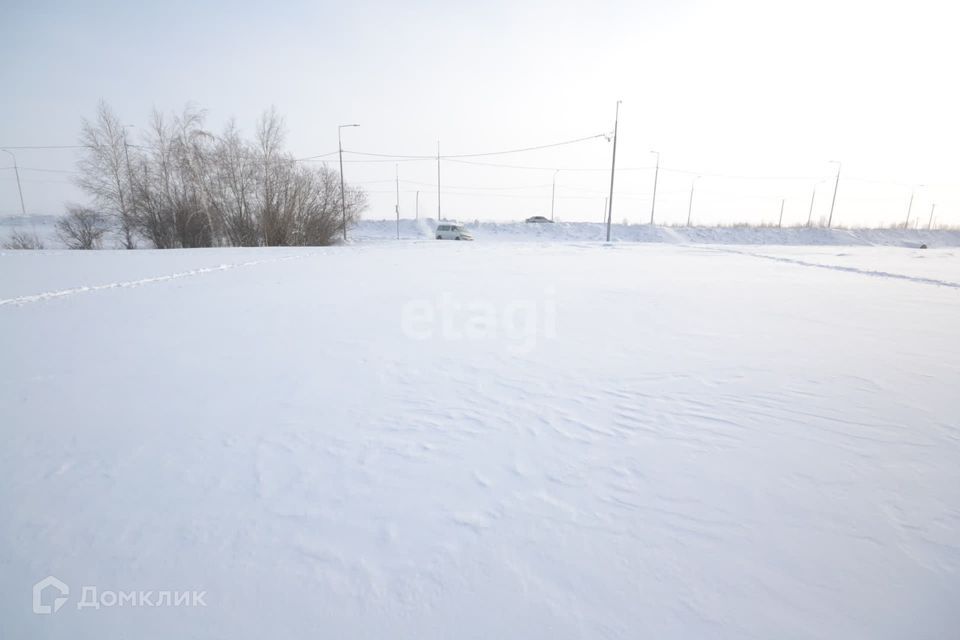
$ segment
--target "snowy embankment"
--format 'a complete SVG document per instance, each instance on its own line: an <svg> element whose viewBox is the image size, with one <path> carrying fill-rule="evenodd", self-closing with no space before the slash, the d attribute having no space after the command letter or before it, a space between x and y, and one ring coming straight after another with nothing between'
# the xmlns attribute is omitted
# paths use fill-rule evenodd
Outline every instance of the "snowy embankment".
<svg viewBox="0 0 960 640"><path fill-rule="evenodd" d="M772 227L673 227L614 224L611 230L611 240L618 242L641 242L645 243L747 245L761 244L776 245L866 245L916 247L925 244L931 247L960 246L960 231L948 230L856 229L837 229L790 227L781 229ZM477 241L547 241L561 242L606 241L606 227L599 223L576 222L548 224L480 222L465 224ZM362 220L352 232L352 237L357 241L385 240L396 239L397 226L394 220ZM436 222L432 220L401 220L400 235L402 239L433 239Z"/></svg>
<svg viewBox="0 0 960 640"><path fill-rule="evenodd" d="M323 249L58 252L0 252L0 439L0 638L553 638L949 638L960 628L960 398L960 340L960 257L951 249L753 247L386 241ZM69 587L59 612L33 614L30 589L48 575ZM175 606L176 594L203 593L198 606ZM117 594L144 593L146 599L118 606ZM39 602L50 606L58 595L50 585Z"/></svg>
<svg viewBox="0 0 960 640"><path fill-rule="evenodd" d="M918 247L922 244L932 247L947 247L960 246L960 230L838 229L791 227L780 229L773 227L673 227L614 224L612 228L611 239L616 242L632 242L678 244L757 245L833 245ZM606 240L606 226L599 223L578 222L542 224L487 222L466 223L477 241L488 242L600 242ZM63 244L57 236L53 216L38 216L30 218L0 218L0 245L16 230L35 234L48 249L62 248ZM351 242L396 240L397 228L395 220L361 220L350 232ZM434 239L436 222L430 219L411 220L403 219L400 223L400 239ZM104 243L107 248L120 247L118 238L109 238Z"/></svg>

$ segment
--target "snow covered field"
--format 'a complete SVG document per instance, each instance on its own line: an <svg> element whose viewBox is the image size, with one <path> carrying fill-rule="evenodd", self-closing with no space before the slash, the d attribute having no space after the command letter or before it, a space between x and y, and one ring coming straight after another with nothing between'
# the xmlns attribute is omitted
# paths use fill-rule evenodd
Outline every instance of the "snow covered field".
<svg viewBox="0 0 960 640"><path fill-rule="evenodd" d="M619 242L714 244L737 245L837 245L894 246L912 248L925 244L931 247L960 247L960 231L945 229L940 230L864 229L735 226L727 227L674 227L639 224L613 224L610 240ZM528 242L590 242L605 241L607 228L603 224L587 222L528 223L518 222L477 222L461 221L465 223L478 242L503 242L507 241ZM396 240L397 226L395 220L362 220L351 236L362 242ZM399 222L401 239L434 239L435 220L413 220L404 219Z"/></svg>
<svg viewBox="0 0 960 640"><path fill-rule="evenodd" d="M960 625L960 252L948 248L719 246L578 242L481 242L369 242L341 248L104 252L0 252L0 638L861 638L953 638ZM44 616L31 611L31 587L50 574L70 587L61 610ZM163 604L160 593L206 592L196 606L113 606L105 593L148 592L147 603ZM103 607L84 607L84 587L96 587Z"/></svg>
<svg viewBox="0 0 960 640"><path fill-rule="evenodd" d="M613 224L611 237L613 242L631 242L683 244L834 246L892 246L912 248L925 244L931 247L960 247L960 230L936 229L930 231L917 229L860 229L788 227L783 228L742 226L720 227L675 227ZM606 225L594 222L558 222L554 224L528 224L521 222L478 222L463 221L479 242L590 242L605 241ZM36 236L47 250L65 248L55 231L56 216L0 217L0 245L16 231ZM364 219L350 233L351 242L365 243L397 240L397 227L395 220ZM400 220L400 237L405 240L435 238L436 220L423 218L418 220L404 219ZM108 237L104 242L104 248L121 248L119 237Z"/></svg>

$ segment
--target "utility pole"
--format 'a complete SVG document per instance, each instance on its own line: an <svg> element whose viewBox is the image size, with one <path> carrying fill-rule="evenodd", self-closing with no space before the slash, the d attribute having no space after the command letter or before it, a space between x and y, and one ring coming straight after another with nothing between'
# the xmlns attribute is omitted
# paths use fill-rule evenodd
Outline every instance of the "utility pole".
<svg viewBox="0 0 960 640"><path fill-rule="evenodd" d="M911 214L912 207L914 200L915 194L918 189L925 185L916 185L911 192L910 200L909 201L907 215L904 228L908 228Z"/></svg>
<svg viewBox="0 0 960 640"><path fill-rule="evenodd" d="M782 223L783 215L784 211L785 199L781 199L781 204L778 224L778 228L782 228Z"/></svg>
<svg viewBox="0 0 960 640"><path fill-rule="evenodd" d="M123 135L123 141L127 174L127 178L129 194L129 203L132 218L136 216L136 198L133 193L132 174L128 151L127 134L127 129L135 125L126 125L122 127ZM127 241L129 246L131 241L128 230L130 225L130 221L124 220L123 224L125 233L127 231ZM212 235L213 233L213 228L211 224L210 229ZM209 221L209 213L208 218Z"/></svg>
<svg viewBox="0 0 960 640"><path fill-rule="evenodd" d="M828 219L828 228L832 228L832 220L834 212L835 204L837 193L839 181L840 173L842 165L840 161L830 161L831 163L835 163L838 165L835 182L835 186L832 199L830 211Z"/></svg>
<svg viewBox="0 0 960 640"><path fill-rule="evenodd" d="M936 203L932 203L928 224L928 230L931 230L932 226L932 222Z"/></svg>
<svg viewBox="0 0 960 640"><path fill-rule="evenodd" d="M550 218L552 223L554 220L555 192L557 174L559 173L559 169L555 171L553 178L552 190L551 199L551 214Z"/></svg>
<svg viewBox="0 0 960 640"><path fill-rule="evenodd" d="M610 183L610 191L608 199L608 204L604 206L607 210L606 242L610 242L613 198L616 156L617 140L618 126L619 106L622 100L618 100L616 104L615 119L615 126L613 136L613 144L611 170Z"/></svg>
<svg viewBox="0 0 960 640"><path fill-rule="evenodd" d="M338 125L338 137L339 159L340 171L341 193L342 219L342 227L343 239L346 244L347 238L347 225L345 207L345 196L342 151L341 129L347 127L358 127L359 124Z"/></svg>
<svg viewBox="0 0 960 640"><path fill-rule="evenodd" d="M131 169L128 151L128 145L126 132L128 128L133 127L133 125L125 125L122 130L123 130L123 141L124 149L128 180L128 188L132 189L132 182L131 178L132 174Z"/></svg>
<svg viewBox="0 0 960 640"><path fill-rule="evenodd" d="M813 187L810 203L807 226L809 228L812 222L812 216L816 191L817 186L819 183Z"/></svg>
<svg viewBox="0 0 960 640"><path fill-rule="evenodd" d="M694 192L694 187L697 180L702 176L697 176L692 179L688 208L687 228L691 226L692 207Z"/></svg>
<svg viewBox="0 0 960 640"><path fill-rule="evenodd" d="M416 193L415 217L416 220L419 220L419 190L417 190Z"/></svg>
<svg viewBox="0 0 960 640"><path fill-rule="evenodd" d="M438 185L437 190L437 222L439 223L441 219L441 185L440 162L440 143L438 139L437 144L437 181Z"/></svg>
<svg viewBox="0 0 960 640"><path fill-rule="evenodd" d="M3 151L9 154L13 158L14 164L13 168L14 168L17 183L18 191L21 207L21 212L24 217L26 217L26 215L21 185L17 160L15 154L7 149L3 149Z"/></svg>
<svg viewBox="0 0 960 640"><path fill-rule="evenodd" d="M649 153L655 153L657 157L656 161L652 200L650 221L650 225L654 225L654 218L656 195L658 179L659 168L660 154L658 151L652 151Z"/></svg>
<svg viewBox="0 0 960 640"><path fill-rule="evenodd" d="M400 237L400 226L399 203L399 165L397 162L396 167L396 206L395 204L397 238L399 241Z"/></svg>

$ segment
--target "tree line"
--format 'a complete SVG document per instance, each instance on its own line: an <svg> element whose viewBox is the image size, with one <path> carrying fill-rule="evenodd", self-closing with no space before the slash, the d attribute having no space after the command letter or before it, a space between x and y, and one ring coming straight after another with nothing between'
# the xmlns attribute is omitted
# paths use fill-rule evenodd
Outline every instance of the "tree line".
<svg viewBox="0 0 960 640"><path fill-rule="evenodd" d="M100 102L95 119L82 122L80 142L85 151L78 163L78 186L92 199L89 206L71 205L57 224L57 233L68 248L97 248L112 231L124 248L132 249L144 242L157 249L229 246L316 246L333 244L367 206L366 193L359 187L344 187L345 219L341 212L341 186L339 173L325 165L309 167L284 150L285 132L283 120L273 108L261 114L252 139L246 139L232 119L218 135L205 126L205 111L191 105L173 116L153 111L146 131L134 142L119 117L105 102Z"/></svg>

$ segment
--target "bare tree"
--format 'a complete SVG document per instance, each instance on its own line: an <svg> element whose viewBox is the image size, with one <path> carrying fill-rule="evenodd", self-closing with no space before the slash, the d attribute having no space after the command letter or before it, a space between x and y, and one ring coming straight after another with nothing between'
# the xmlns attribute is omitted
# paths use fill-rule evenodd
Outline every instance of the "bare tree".
<svg viewBox="0 0 960 640"><path fill-rule="evenodd" d="M339 174L325 166L312 168L301 165L290 155L281 151L285 134L282 120L273 108L261 116L257 132L257 149L261 156L263 177L258 199L261 207L258 217L262 244L269 246L282 245L327 245L335 243L341 223ZM348 225L352 224L367 205L366 195L361 189L353 187L346 190Z"/></svg>
<svg viewBox="0 0 960 640"><path fill-rule="evenodd" d="M337 240L342 227L342 218L340 194L340 182L338 173L324 165L313 169L302 169L299 179L304 185L304 198L297 209L295 221L294 245L320 246L334 244ZM352 225L367 205L366 195L363 189L347 187L345 194L347 222L348 226Z"/></svg>
<svg viewBox="0 0 960 640"><path fill-rule="evenodd" d="M124 127L118 117L105 102L101 101L98 106L95 122L83 119L80 141L87 149L78 164L80 175L77 181L78 185L91 196L99 209L112 215L120 229L124 247L128 249L135 248L135 223L132 196L132 176L130 172L129 157L130 150L127 144Z"/></svg>
<svg viewBox="0 0 960 640"><path fill-rule="evenodd" d="M204 129L205 112L189 104L180 115L174 119L175 136L173 148L176 160L177 176L177 197L175 205L175 218L178 243L183 247L207 247L216 245L215 224L207 205L206 186L214 136Z"/></svg>
<svg viewBox="0 0 960 640"><path fill-rule="evenodd" d="M110 224L106 217L90 208L70 204L67 208L67 214L59 219L56 224L57 236L70 249L90 250L100 248L104 235L110 230Z"/></svg>
<svg viewBox="0 0 960 640"><path fill-rule="evenodd" d="M18 250L35 250L44 249L44 244L37 234L33 232L29 232L18 230L14 230L8 239L4 242L3 246L5 249Z"/></svg>
<svg viewBox="0 0 960 640"><path fill-rule="evenodd" d="M266 246L275 246L288 244L287 236L290 230L291 222L285 215L283 200L291 186L289 182L291 161L284 157L281 150L285 135L283 119L277 113L275 107L270 109L262 114L257 126L256 141L262 167L263 177L260 192L260 221L261 243Z"/></svg>
<svg viewBox="0 0 960 640"><path fill-rule="evenodd" d="M212 212L219 220L225 243L234 246L255 246L259 244L257 205L257 182L260 166L256 151L243 140L234 121L230 121L214 147L212 162L213 170L207 187L209 197L208 202Z"/></svg>
<svg viewBox="0 0 960 640"><path fill-rule="evenodd" d="M118 220L130 247L135 232L157 248L230 246L324 245L334 243L341 223L339 174L325 166L319 168L307 167L283 150L285 135L283 120L272 107L259 118L253 141L246 141L232 120L218 137L205 129L205 112L191 105L170 118L154 111L147 133L127 164L122 128L107 106L101 103L96 126L84 122L84 136L90 150L81 164L82 186L93 195L98 206ZM352 223L366 206L366 195L360 188L348 187L346 193L348 225Z"/></svg>
<svg viewBox="0 0 960 640"><path fill-rule="evenodd" d="M145 154L138 169L137 214L137 230L157 248L214 246L219 236L206 194L213 157L214 137L204 129L204 112L188 104L182 113L169 119L154 111L145 148Z"/></svg>
<svg viewBox="0 0 960 640"><path fill-rule="evenodd" d="M153 110L149 130L149 137L143 159L138 165L138 214L136 223L138 231L152 243L154 247L159 249L175 247L175 224L170 213L170 205L173 174L172 133L170 127L160 112Z"/></svg>

